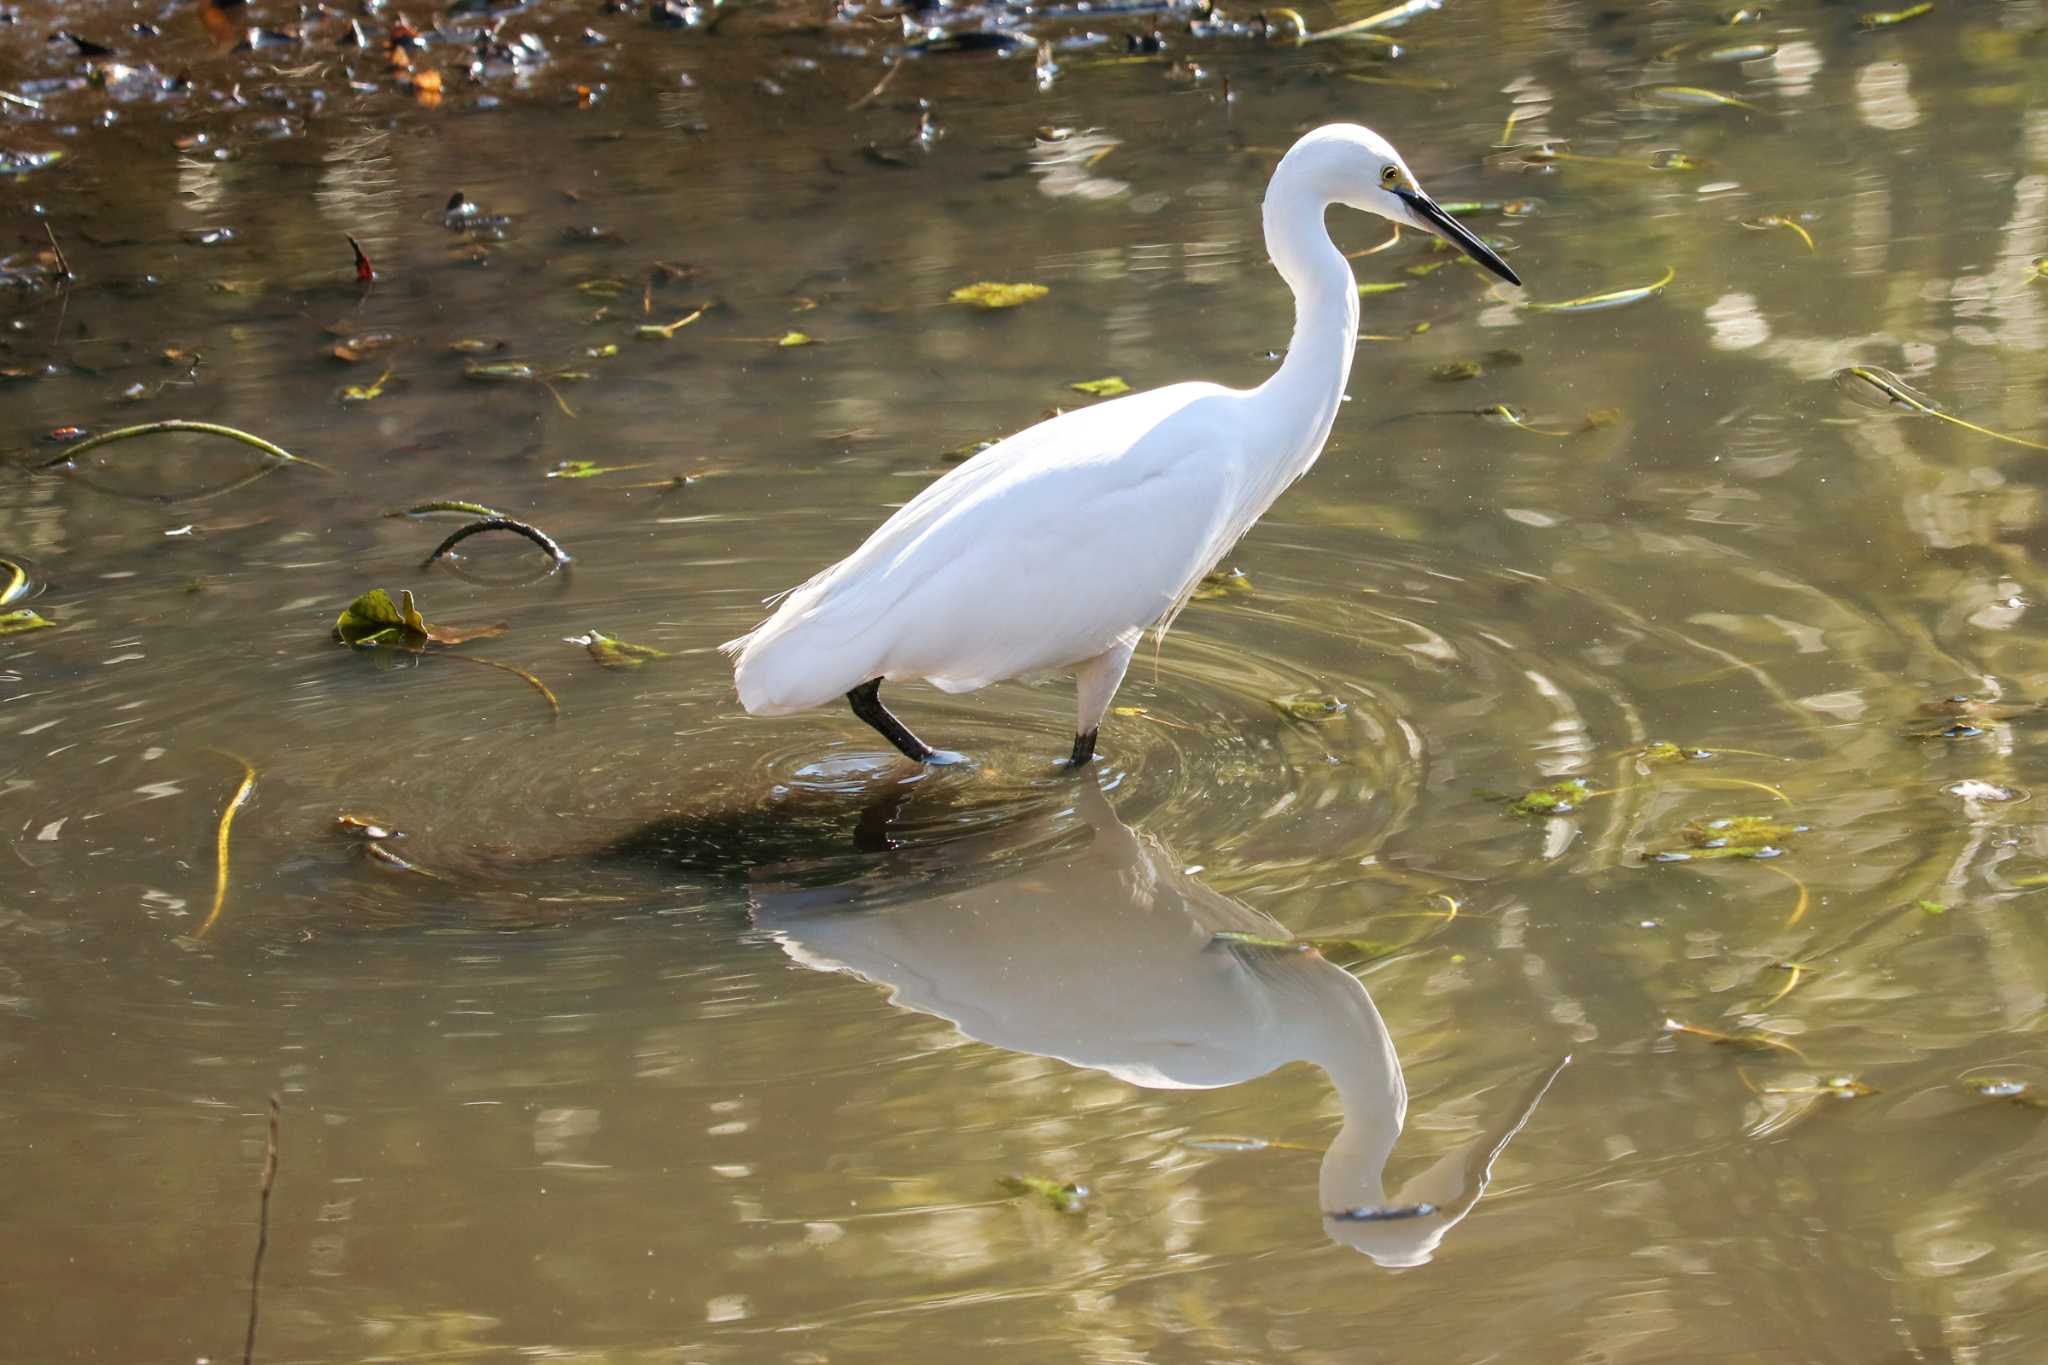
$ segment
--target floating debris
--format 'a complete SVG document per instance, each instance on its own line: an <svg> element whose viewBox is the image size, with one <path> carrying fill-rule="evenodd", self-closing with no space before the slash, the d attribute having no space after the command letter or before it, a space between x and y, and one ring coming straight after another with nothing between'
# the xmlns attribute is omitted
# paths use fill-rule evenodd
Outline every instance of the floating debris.
<svg viewBox="0 0 2048 1365"><path fill-rule="evenodd" d="M1325 722L1343 716L1349 709L1349 704L1333 695L1304 691L1269 698L1269 703L1283 716L1293 720L1315 723Z"/></svg>
<svg viewBox="0 0 2048 1365"><path fill-rule="evenodd" d="M2048 450L2048 445L2001 433L1957 417L1943 410L1940 405L1907 385L1891 372L1872 366L1852 366L1837 372L1835 376L1837 387L1846 395L1865 406L1915 415L1931 416L1970 431L2004 442L2035 450Z"/></svg>
<svg viewBox="0 0 2048 1365"><path fill-rule="evenodd" d="M335 641L352 647L364 648L392 645L419 651L429 642L452 646L475 639L501 635L506 628L503 624L472 628L449 628L430 625L423 620L410 590L401 591L401 604L395 606L384 589L373 589L354 600L339 614L332 632Z"/></svg>
<svg viewBox="0 0 2048 1365"><path fill-rule="evenodd" d="M1035 1199L1056 1213L1070 1215L1086 1213L1087 1187L1071 1182L1062 1183L1045 1177L1008 1175L1000 1178L997 1182L1002 1189L1015 1196L1027 1196Z"/></svg>
<svg viewBox="0 0 2048 1365"><path fill-rule="evenodd" d="M1250 594L1253 590L1251 579L1241 570L1234 567L1229 569L1219 569L1204 575L1195 588L1190 598L1195 601L1215 600L1227 597Z"/></svg>
<svg viewBox="0 0 2048 1365"><path fill-rule="evenodd" d="M1719 1045L1747 1050L1764 1051L1771 1050L1785 1052L1805 1060L1804 1054L1796 1047L1782 1038L1764 1031L1754 1030L1731 1034L1686 1024L1668 1017L1663 1022L1664 1032L1694 1037Z"/></svg>
<svg viewBox="0 0 2048 1365"><path fill-rule="evenodd" d="M1121 376L1109 376L1101 379L1075 382L1068 385L1070 389L1099 398L1110 398L1131 392L1131 387Z"/></svg>
<svg viewBox="0 0 2048 1365"><path fill-rule="evenodd" d="M506 514L482 504L461 500L436 500L385 513L386 518L420 517L441 514L463 514L484 518L504 518Z"/></svg>
<svg viewBox="0 0 2048 1365"><path fill-rule="evenodd" d="M1931 0L1923 0L1902 10L1861 13L1857 17L1857 22L1862 31L1869 32L1889 28L1929 14L1936 8Z"/></svg>
<svg viewBox="0 0 2048 1365"><path fill-rule="evenodd" d="M1680 831L1689 848L1655 851L1647 855L1656 862L1696 861L1728 858L1759 859L1773 858L1783 854L1778 844L1809 829L1806 825L1774 820L1760 816L1736 816L1690 821Z"/></svg>
<svg viewBox="0 0 2048 1365"><path fill-rule="evenodd" d="M565 642L583 646L598 663L608 668L637 668L651 660L671 657L670 652L609 637L593 629L584 635L565 637Z"/></svg>
<svg viewBox="0 0 2048 1365"><path fill-rule="evenodd" d="M1430 380L1440 382L1462 382L1478 378L1484 374L1484 366L1476 360L1465 359L1445 362L1434 366L1429 373Z"/></svg>
<svg viewBox="0 0 2048 1365"><path fill-rule="evenodd" d="M1515 796L1492 796L1487 799L1505 800L1507 813L1521 817L1570 813L1586 800L1604 793L1594 791L1585 778L1571 778Z"/></svg>
<svg viewBox="0 0 2048 1365"><path fill-rule="evenodd" d="M217 871L215 891L209 913L193 937L203 938L218 920L225 904L229 883L229 851L230 829L235 815L248 798L257 780L256 771L247 761L236 757L244 772L242 780L224 807L217 826Z"/></svg>
<svg viewBox="0 0 2048 1365"><path fill-rule="evenodd" d="M952 290L947 301L990 310L1013 308L1045 297L1050 291L1047 286L1031 283L1001 283L984 281Z"/></svg>
<svg viewBox="0 0 2048 1365"><path fill-rule="evenodd" d="M1667 267L1662 277L1652 284L1610 291L1552 303L1524 301L1519 306L1535 311L1555 313L1586 313L1629 305L1659 295L1675 278L1675 268Z"/></svg>
<svg viewBox="0 0 2048 1365"><path fill-rule="evenodd" d="M457 544L474 535L497 531L504 531L523 536L543 550L557 568L569 564L571 557L551 535L528 523L498 514L493 514L459 528L444 539L426 559L422 567L429 566L449 553Z"/></svg>
<svg viewBox="0 0 2048 1365"><path fill-rule="evenodd" d="M307 458L295 455L262 438L237 429L218 424L180 419L167 419L103 433L68 446L63 452L35 466L39 470L72 463L82 454L107 444L148 435L173 432L189 432L222 436L252 446L279 463L310 467L325 473L334 472L327 467Z"/></svg>
<svg viewBox="0 0 2048 1365"><path fill-rule="evenodd" d="M0 613L0 638L45 628L53 628L56 624L32 609L23 608Z"/></svg>
<svg viewBox="0 0 2048 1365"><path fill-rule="evenodd" d="M2048 1108L2048 1099L2041 1096L2035 1086L2027 1080L2001 1076L1972 1077L1963 1082L1967 1087L1982 1098L2007 1101L2029 1108Z"/></svg>
<svg viewBox="0 0 2048 1365"><path fill-rule="evenodd" d="M1766 230L1781 229L1790 231L1798 236L1804 243L1810 253L1817 250L1814 239L1805 227L1798 222L1786 216L1773 214L1745 220L1740 224L1745 228L1753 230Z"/></svg>
<svg viewBox="0 0 2048 1365"><path fill-rule="evenodd" d="M1639 103L1681 108L1728 108L1761 115L1764 111L1754 104L1723 92L1700 87L1680 85L1653 85L1638 89L1635 94Z"/></svg>

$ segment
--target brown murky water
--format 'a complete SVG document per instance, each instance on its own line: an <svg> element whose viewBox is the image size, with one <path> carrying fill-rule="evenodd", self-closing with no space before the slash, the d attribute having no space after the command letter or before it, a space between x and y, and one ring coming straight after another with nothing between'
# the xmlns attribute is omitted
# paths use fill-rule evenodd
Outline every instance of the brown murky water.
<svg viewBox="0 0 2048 1365"><path fill-rule="evenodd" d="M683 28L572 4L454 15L411 60L445 78L439 104L399 88L383 50L396 14L309 18L259 3L226 16L301 40L222 52L189 9L20 3L0 32L1 152L66 155L0 181L5 434L0 545L49 628L0 637L0 1312L9 1360L230 1360L244 1332L267 1093L284 1105L257 1352L259 1360L930 1361L2036 1361L2048 1347L2048 1113L2030 1102L2048 1082L2048 830L2042 826L2041 452L1925 417L1848 402L1831 376L1855 363L1892 370L1966 420L2027 442L2048 439L2048 64L2038 3L1956 3L1864 33L1852 7L1795 0L1733 29L1705 2L1655 7L1462 3L1417 19L1392 63L1368 43L1263 41L1235 17L1190 36L1187 14L1032 20L1052 56L935 51L889 71L903 16L805 6L680 13ZM1258 381L1290 320L1256 231L1264 176L1300 129L1339 118L1388 132L1439 198L1527 202L1472 221L1506 241L1539 303L1671 280L1660 294L1602 312L1533 311L1414 241L1358 261L1369 333L1331 449L1228 561L1244 578L1197 603L1124 688L1093 774L1065 776L1066 682L896 697L913 725L979 766L916 776L844 713L750 721L714 649L975 442L1025 426L1087 379ZM532 672L561 708L507 672L332 644L335 614L368 588L412 589L430 621L508 628L457 650ZM240 426L332 468L274 470L236 444L179 436L112 444L53 474L47 431L176 417ZM420 563L453 522L383 514L453 496L538 522L576 557L561 574L512 537L469 541L457 570ZM1657 862L1741 816L1778 856ZM1046 284L1044 300L992 314L944 302L977 279ZM255 769L213 928L217 830L243 761ZM669 652L638 669L602 669L573 638L593 629ZM335 828L343 812L395 825L407 873ZM1589 793L1523 816L1497 798L1578 777ZM1086 1186L1085 1213L1010 1192L1011 1176ZM484 383L464 365L518 361L553 381ZM1339 242L1363 252L1385 229L1337 214ZM359 289L345 234L380 272ZM1316 30L1369 12L1304 9Z"/></svg>

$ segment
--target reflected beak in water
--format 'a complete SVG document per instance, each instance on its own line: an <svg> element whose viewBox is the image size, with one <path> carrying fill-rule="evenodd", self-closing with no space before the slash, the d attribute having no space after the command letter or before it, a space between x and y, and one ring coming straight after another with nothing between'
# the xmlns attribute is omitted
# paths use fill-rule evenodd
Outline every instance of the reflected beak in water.
<svg viewBox="0 0 2048 1365"><path fill-rule="evenodd" d="M1417 227L1449 241L1490 271L1510 283L1520 287L1521 281L1512 268L1490 247L1426 195L1415 189L1395 189L1394 193L1407 205Z"/></svg>

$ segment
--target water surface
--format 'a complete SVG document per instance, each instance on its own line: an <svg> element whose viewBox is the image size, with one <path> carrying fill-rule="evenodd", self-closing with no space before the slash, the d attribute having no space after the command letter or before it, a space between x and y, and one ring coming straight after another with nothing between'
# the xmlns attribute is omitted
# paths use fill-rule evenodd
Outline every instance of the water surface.
<svg viewBox="0 0 2048 1365"><path fill-rule="evenodd" d="M1980 427L2048 440L2048 131L2038 5L1958 4L1866 33L1850 7L1795 1L1734 29L1707 3L1638 7L1454 4L1400 30L1407 55L1259 33L1249 14L1009 15L1048 49L904 56L901 12L790 6L649 15L543 3L454 14L408 60L445 78L438 101L393 74L387 9L359 22L252 3L226 20L298 35L228 51L184 8L21 4L0 37L2 151L66 155L5 181L0 546L53 628L0 638L0 1155L0 1309L21 1359L230 1359L243 1334L268 1093L284 1108L257 1356L272 1360L1101 1361L2029 1361L2048 1339L2043 1110L1972 1083L2045 1084L2041 714L2039 451L1843 397L1836 370L1881 365ZM1510 245L1525 297L1411 239L1357 260L1368 334L1329 450L1226 562L1237 571L1134 663L1092 773L1063 775L1072 693L1064 679L893 698L920 733L979 762L919 775L845 713L749 720L715 649L974 445L1086 399L1077 380L1259 382L1291 324L1257 232L1264 178L1302 129L1341 118L1387 132L1438 198L1515 205L1472 220ZM368 588L412 589L430 621L508 629L457 651L531 671L561 707L504 671L334 645L335 614ZM234 444L173 436L110 445L53 474L50 432L176 417L240 426L332 468L272 471ZM420 563L453 524L383 514L455 496L541 524L575 555L560 574L514 538L471 540L457 569ZM1710 821L1779 822L1770 857L1657 861ZM257 772L212 930L218 823L245 761ZM993 314L945 302L975 280L1043 283L1045 299ZM608 671L570 638L595 629L670 655ZM1581 777L1590 794L1551 814L1512 814L1504 798ZM344 813L395 826L407 873L336 827ZM1003 1187L1020 1175L1087 1187L1077 1215ZM1652 283L1661 294L1600 312L1519 309ZM553 381L484 383L464 366L518 361ZM1333 214L1347 252L1379 245L1383 223ZM1318 30L1366 9L1302 11Z"/></svg>

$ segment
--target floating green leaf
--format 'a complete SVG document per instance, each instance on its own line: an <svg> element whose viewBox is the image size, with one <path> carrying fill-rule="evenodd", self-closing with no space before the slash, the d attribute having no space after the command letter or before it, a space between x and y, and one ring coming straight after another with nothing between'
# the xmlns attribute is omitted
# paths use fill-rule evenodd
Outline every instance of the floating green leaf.
<svg viewBox="0 0 2048 1365"><path fill-rule="evenodd" d="M409 590L402 590L400 604L394 605L387 592L375 588L354 600L338 617L332 633L336 641L354 647L394 645L417 650L431 642L449 646L504 633L503 624L473 628L445 628L425 623Z"/></svg>
<svg viewBox="0 0 2048 1365"><path fill-rule="evenodd" d="M787 348L799 347L817 344L814 338L801 331L791 330L782 335L777 341L778 347Z"/></svg>
<svg viewBox="0 0 2048 1365"><path fill-rule="evenodd" d="M31 609L23 608L0 613L0 637L15 635L38 629L54 627L55 623Z"/></svg>
<svg viewBox="0 0 2048 1365"><path fill-rule="evenodd" d="M1747 815L1690 821L1680 831L1689 848L1654 851L1648 856L1659 862L1695 861L1734 858L1763 859L1779 856L1782 850L1778 845L1793 836L1807 831L1808 826L1757 816Z"/></svg>
<svg viewBox="0 0 2048 1365"><path fill-rule="evenodd" d="M1068 387L1073 390L1100 398L1107 398L1129 393L1132 387L1120 376L1109 376L1101 379L1071 383Z"/></svg>
<svg viewBox="0 0 2048 1365"><path fill-rule="evenodd" d="M1192 594L1192 601L1212 600L1251 593L1253 589L1250 579L1239 568L1218 569L1207 574L1200 580Z"/></svg>
<svg viewBox="0 0 2048 1365"><path fill-rule="evenodd" d="M1349 704L1336 697L1326 694L1304 691L1269 698L1269 703L1282 715L1290 719L1315 723L1325 722L1341 716L1349 710Z"/></svg>
<svg viewBox="0 0 2048 1365"><path fill-rule="evenodd" d="M1056 1213L1069 1215L1085 1213L1088 1191L1085 1187L1072 1182L1062 1183L1044 1177L1010 1175L999 1178L998 1184L1010 1194L1034 1198Z"/></svg>
<svg viewBox="0 0 2048 1365"><path fill-rule="evenodd" d="M373 401L382 396L385 384L391 379L393 371L388 367L379 378L370 385L351 385L342 387L337 396L342 403L359 403Z"/></svg>
<svg viewBox="0 0 2048 1365"><path fill-rule="evenodd" d="M651 660L670 657L669 653L652 647L632 643L606 636L593 629L585 635L566 637L567 642L582 645L599 664L609 668L636 668Z"/></svg>
<svg viewBox="0 0 2048 1365"><path fill-rule="evenodd" d="M1436 382L1462 382L1480 377L1484 372L1484 366L1476 360L1465 359L1445 362L1437 365L1431 369L1429 377Z"/></svg>
<svg viewBox="0 0 2048 1365"><path fill-rule="evenodd" d="M1050 291L1046 286L1030 283L1002 283L983 281L951 290L948 301L992 310L1011 308L1045 297Z"/></svg>
<svg viewBox="0 0 2048 1365"><path fill-rule="evenodd" d="M1507 813L1518 816L1533 816L1569 813L1585 800L1595 795L1586 779L1571 778L1543 787L1529 790L1518 797L1508 798Z"/></svg>
<svg viewBox="0 0 2048 1365"><path fill-rule="evenodd" d="M1938 916L1946 913L1948 908L1945 904L1929 900L1924 899L1916 901L1917 907L1930 916Z"/></svg>
<svg viewBox="0 0 2048 1365"><path fill-rule="evenodd" d="M1359 283L1357 287L1358 293L1362 296L1373 295L1393 292L1411 287L1407 281Z"/></svg>

